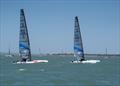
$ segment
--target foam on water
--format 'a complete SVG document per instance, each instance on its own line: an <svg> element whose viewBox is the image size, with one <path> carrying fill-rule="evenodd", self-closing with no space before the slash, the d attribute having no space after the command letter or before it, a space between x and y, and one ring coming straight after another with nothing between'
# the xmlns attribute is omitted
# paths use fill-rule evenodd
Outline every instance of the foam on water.
<svg viewBox="0 0 120 86"><path fill-rule="evenodd" d="M19 71L26 71L26 69L19 69Z"/></svg>

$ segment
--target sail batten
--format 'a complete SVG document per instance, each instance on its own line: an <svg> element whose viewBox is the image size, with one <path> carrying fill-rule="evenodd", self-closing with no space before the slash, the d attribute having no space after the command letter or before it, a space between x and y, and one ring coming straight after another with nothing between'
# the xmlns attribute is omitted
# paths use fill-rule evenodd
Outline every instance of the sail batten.
<svg viewBox="0 0 120 86"><path fill-rule="evenodd" d="M75 21L74 34L74 55L77 59L78 60L84 60L85 58L84 57L84 53L82 39L80 29L79 21L77 16L75 17Z"/></svg>
<svg viewBox="0 0 120 86"><path fill-rule="evenodd" d="M20 56L23 62L24 61L31 61L31 56L30 45L28 32L26 22L24 11L22 8L20 11L20 27L19 40L19 50Z"/></svg>

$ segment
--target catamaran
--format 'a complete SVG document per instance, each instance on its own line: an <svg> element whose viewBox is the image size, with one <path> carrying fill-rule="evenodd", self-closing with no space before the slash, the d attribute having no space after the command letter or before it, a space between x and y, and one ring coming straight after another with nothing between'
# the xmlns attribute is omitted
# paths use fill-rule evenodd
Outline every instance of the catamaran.
<svg viewBox="0 0 120 86"><path fill-rule="evenodd" d="M10 48L9 47L8 54L4 55L7 57L11 57L15 56L11 54Z"/></svg>
<svg viewBox="0 0 120 86"><path fill-rule="evenodd" d="M106 59L109 58L107 51L107 49L106 47L105 54L106 55L104 55Z"/></svg>
<svg viewBox="0 0 120 86"><path fill-rule="evenodd" d="M32 60L31 58L31 54L30 43L29 38L28 31L27 27L26 22L24 11L22 8L20 11L20 27L19 40L19 52L21 59L21 61L16 62L19 63L35 63L44 62L48 62L48 60Z"/></svg>
<svg viewBox="0 0 120 86"><path fill-rule="evenodd" d="M76 15L75 20L74 33L74 54L75 60L71 62L76 63L95 63L100 61L98 60L85 60L84 51L83 46L81 33L80 28L78 17Z"/></svg>

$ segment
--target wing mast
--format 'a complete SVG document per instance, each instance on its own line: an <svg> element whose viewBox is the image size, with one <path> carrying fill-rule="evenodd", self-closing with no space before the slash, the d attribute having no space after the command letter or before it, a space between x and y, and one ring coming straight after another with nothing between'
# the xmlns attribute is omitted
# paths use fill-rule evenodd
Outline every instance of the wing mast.
<svg viewBox="0 0 120 86"><path fill-rule="evenodd" d="M76 15L75 19L75 23L74 32L74 54L76 58L77 56L77 60L81 60L79 61L85 60L83 46L82 39L80 29L78 17Z"/></svg>
<svg viewBox="0 0 120 86"><path fill-rule="evenodd" d="M19 50L20 56L22 59L22 61L27 61L25 60L31 61L31 54L30 45L28 32L27 27L25 16L24 11L22 8L20 11L20 28L19 41Z"/></svg>

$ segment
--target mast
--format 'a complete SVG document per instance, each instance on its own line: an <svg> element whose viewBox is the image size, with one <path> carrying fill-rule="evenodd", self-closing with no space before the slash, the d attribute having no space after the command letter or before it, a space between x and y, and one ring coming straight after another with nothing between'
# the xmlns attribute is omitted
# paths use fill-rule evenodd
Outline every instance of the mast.
<svg viewBox="0 0 120 86"><path fill-rule="evenodd" d="M19 41L19 50L20 56L22 59L22 61L27 61L25 60L31 61L31 54L30 45L28 32L27 27L25 16L24 11L23 9L20 9L20 28Z"/></svg>
<svg viewBox="0 0 120 86"><path fill-rule="evenodd" d="M41 57L41 49L39 47L39 54Z"/></svg>
<svg viewBox="0 0 120 86"><path fill-rule="evenodd" d="M9 47L8 55L10 55L11 54L10 49Z"/></svg>
<svg viewBox="0 0 120 86"><path fill-rule="evenodd" d="M77 56L77 60L83 61L84 60L85 60L83 46L82 39L80 29L79 21L77 16L75 17L75 21L74 34L74 54L76 58Z"/></svg>
<svg viewBox="0 0 120 86"><path fill-rule="evenodd" d="M106 51L105 49L106 53L105 53L107 57L107 49L106 47Z"/></svg>

